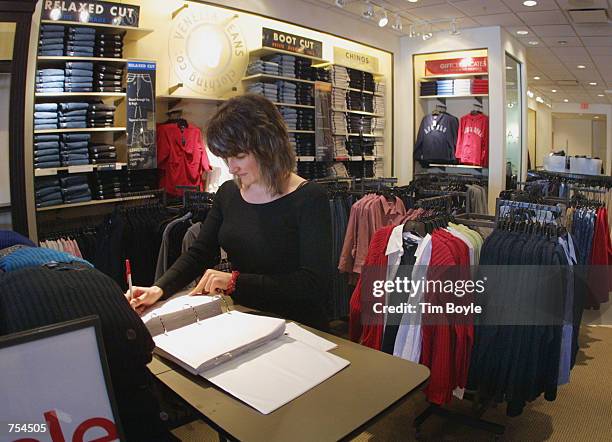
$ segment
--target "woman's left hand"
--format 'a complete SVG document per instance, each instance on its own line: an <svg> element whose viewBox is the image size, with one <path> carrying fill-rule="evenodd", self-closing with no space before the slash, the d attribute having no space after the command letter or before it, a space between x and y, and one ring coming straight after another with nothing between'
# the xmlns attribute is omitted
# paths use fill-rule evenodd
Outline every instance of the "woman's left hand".
<svg viewBox="0 0 612 442"><path fill-rule="evenodd" d="M211 269L208 269L203 276L195 288L189 294L212 294L210 295L222 294L227 288L232 277L232 273L223 272Z"/></svg>

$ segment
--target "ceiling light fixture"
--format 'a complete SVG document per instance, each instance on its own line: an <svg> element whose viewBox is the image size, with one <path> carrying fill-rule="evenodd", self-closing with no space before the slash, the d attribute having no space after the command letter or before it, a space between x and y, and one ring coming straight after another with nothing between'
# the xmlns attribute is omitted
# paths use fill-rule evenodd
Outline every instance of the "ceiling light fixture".
<svg viewBox="0 0 612 442"><path fill-rule="evenodd" d="M577 65L577 68L580 69L586 69L586 66L584 65Z"/></svg>
<svg viewBox="0 0 612 442"><path fill-rule="evenodd" d="M569 43L565 40L558 40L557 43L562 46L564 46L568 44Z"/></svg>
<svg viewBox="0 0 612 442"><path fill-rule="evenodd" d="M415 29L415 25L413 24L412 23L409 27L409 38L413 38L417 35Z"/></svg>
<svg viewBox="0 0 612 442"><path fill-rule="evenodd" d="M569 101L567 98L563 100L563 102L568 103Z"/></svg>
<svg viewBox="0 0 612 442"><path fill-rule="evenodd" d="M602 94L599 94L596 96L600 97L604 97L606 95Z"/></svg>
<svg viewBox="0 0 612 442"><path fill-rule="evenodd" d="M519 30L515 32L517 33L515 34L522 35L527 35L529 32L526 30Z"/></svg>
<svg viewBox="0 0 612 442"><path fill-rule="evenodd" d="M558 91L556 89L552 89L551 91L552 93L556 93Z"/></svg>
<svg viewBox="0 0 612 442"><path fill-rule="evenodd" d="M534 46L538 45L540 43L537 41L529 41L528 44Z"/></svg>
<svg viewBox="0 0 612 442"><path fill-rule="evenodd" d="M49 15L50 19L56 21L60 19L62 15L62 13L61 8L57 7L51 10Z"/></svg>
<svg viewBox="0 0 612 442"><path fill-rule="evenodd" d="M422 34L422 38L425 42L426 41L432 38L433 35L432 32L425 32Z"/></svg>
<svg viewBox="0 0 612 442"><path fill-rule="evenodd" d="M533 0L525 0L524 2L523 0L523 5L527 7L532 7L537 5L538 4L537 1Z"/></svg>
<svg viewBox="0 0 612 442"><path fill-rule="evenodd" d="M536 102L543 103L544 103L544 100L539 96L536 97Z"/></svg>
<svg viewBox="0 0 612 442"><path fill-rule="evenodd" d="M340 8L344 8L345 4L346 4L346 0L335 0L335 5Z"/></svg>
<svg viewBox="0 0 612 442"><path fill-rule="evenodd" d="M457 25L456 19L452 19L450 26L449 34L453 36L457 36L461 34L462 33L458 30Z"/></svg>
<svg viewBox="0 0 612 442"><path fill-rule="evenodd" d="M506 66L507 71L508 70L512 70L514 68L511 66Z"/></svg>
<svg viewBox="0 0 612 442"><path fill-rule="evenodd" d="M536 80L540 80L541 77L537 76L534 76L533 79Z"/></svg>
<svg viewBox="0 0 612 442"><path fill-rule="evenodd" d="M371 3L367 0L365 2L365 4L362 13L363 18L368 19L372 19L374 16L374 9Z"/></svg>
<svg viewBox="0 0 612 442"><path fill-rule="evenodd" d="M534 95L532 91L528 90L527 93L527 94L529 98L533 98Z"/></svg>
<svg viewBox="0 0 612 442"><path fill-rule="evenodd" d="M597 84L596 82L589 82L589 85L594 86L598 85Z"/></svg>
<svg viewBox="0 0 612 442"><path fill-rule="evenodd" d="M378 22L378 26L382 28L383 27L385 27L388 23L389 21L388 17L387 12L384 8Z"/></svg>
<svg viewBox="0 0 612 442"><path fill-rule="evenodd" d="M403 30L403 25L401 17L399 14L396 14L395 18L395 22L392 26L392 30L393 29L400 32Z"/></svg>
<svg viewBox="0 0 612 442"><path fill-rule="evenodd" d="M408 0L408 2L412 3L416 3L419 1L417 0Z"/></svg>

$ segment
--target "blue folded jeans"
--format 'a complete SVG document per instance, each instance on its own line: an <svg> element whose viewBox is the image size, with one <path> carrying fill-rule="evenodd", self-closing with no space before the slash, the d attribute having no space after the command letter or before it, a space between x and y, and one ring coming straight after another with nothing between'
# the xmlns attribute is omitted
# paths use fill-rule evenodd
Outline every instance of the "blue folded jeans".
<svg viewBox="0 0 612 442"><path fill-rule="evenodd" d="M82 57L91 57L93 54L93 52L87 51L63 51L63 54L60 53L59 56L63 55L67 56ZM56 54L40 54L43 55L58 55ZM53 51L46 51L49 52L55 52Z"/></svg>
<svg viewBox="0 0 612 442"><path fill-rule="evenodd" d="M63 116L59 117L59 122L82 122L86 121L87 117L86 115L81 115L83 116L69 116L67 117Z"/></svg>
<svg viewBox="0 0 612 442"><path fill-rule="evenodd" d="M81 109L77 110L65 111L60 111L60 117L78 117L76 116L85 117L87 114L88 110L86 109Z"/></svg>
<svg viewBox="0 0 612 442"><path fill-rule="evenodd" d="M37 125L53 124L57 124L59 122L58 119L59 118L53 118L43 119L35 118L34 120L34 124Z"/></svg>
<svg viewBox="0 0 612 442"><path fill-rule="evenodd" d="M35 162L34 167L37 168L49 168L60 167L61 165L60 161L58 159L57 161L39 162Z"/></svg>
<svg viewBox="0 0 612 442"><path fill-rule="evenodd" d="M80 185L75 185L67 187L62 188L62 192L64 195L68 195L80 193L84 191L89 191L89 187L88 184L78 184Z"/></svg>
<svg viewBox="0 0 612 442"><path fill-rule="evenodd" d="M35 141L34 144L34 150L53 149L59 149L60 146L59 141Z"/></svg>
<svg viewBox="0 0 612 442"><path fill-rule="evenodd" d="M64 202L63 201L60 197L60 199L55 199L53 200L40 203L36 203L36 207L39 208L49 207L53 206L60 205ZM51 167L56 167L54 166L48 166Z"/></svg>
<svg viewBox="0 0 612 442"><path fill-rule="evenodd" d="M92 71L93 73L93 62L75 62L69 61L71 62L66 62L65 67L67 69L75 69L79 70Z"/></svg>
<svg viewBox="0 0 612 442"><path fill-rule="evenodd" d="M43 125L35 125L34 130L45 130L56 129L58 128L57 124L45 124Z"/></svg>
<svg viewBox="0 0 612 442"><path fill-rule="evenodd" d="M90 193L89 195L85 196L78 197L74 198L65 198L64 202L67 204L71 204L83 202L87 202L92 200L92 197Z"/></svg>
<svg viewBox="0 0 612 442"><path fill-rule="evenodd" d="M51 154L53 155L35 156L35 163L43 163L53 161L59 161L59 159L60 159L58 154Z"/></svg>
<svg viewBox="0 0 612 442"><path fill-rule="evenodd" d="M62 150L61 153L62 158L67 159L81 159L88 158L89 152L87 148L83 148L79 149L76 149Z"/></svg>
<svg viewBox="0 0 612 442"><path fill-rule="evenodd" d="M48 69L42 69L37 71L37 76L42 77L64 76L64 70L62 69L58 69L50 68Z"/></svg>
<svg viewBox="0 0 612 442"><path fill-rule="evenodd" d="M88 141L82 140L84 141L78 141L64 142L62 146L63 149L77 149L86 148L88 145Z"/></svg>
<svg viewBox="0 0 612 442"><path fill-rule="evenodd" d="M43 44L39 46L39 51L45 51L62 50L64 49L64 45L63 43L59 43L57 44Z"/></svg>
<svg viewBox="0 0 612 442"><path fill-rule="evenodd" d="M57 112L53 112L41 111L40 112L36 111L34 114L34 118L40 118L44 119L49 118L56 118L58 117L58 113Z"/></svg>
<svg viewBox="0 0 612 442"><path fill-rule="evenodd" d="M41 188L35 191L36 200L47 195L52 194L56 192L61 192L61 188L60 189L59 185L49 185L51 186Z"/></svg>
<svg viewBox="0 0 612 442"><path fill-rule="evenodd" d="M63 134L63 138L62 138L64 142L88 141L91 139L91 134Z"/></svg>
<svg viewBox="0 0 612 442"><path fill-rule="evenodd" d="M91 87L65 87L64 90L66 92L92 92L93 88Z"/></svg>
<svg viewBox="0 0 612 442"><path fill-rule="evenodd" d="M55 44L63 44L64 42L64 37L59 37L59 36L55 38L48 38L50 37L42 38L39 41L39 47L44 45Z"/></svg>
<svg viewBox="0 0 612 442"><path fill-rule="evenodd" d="M83 102L70 102L68 103L59 103L60 110L65 111L70 111L88 109L89 105L89 103Z"/></svg>
<svg viewBox="0 0 612 442"><path fill-rule="evenodd" d="M59 123L59 127L63 129L80 128L86 128L87 126L85 122L61 122L63 123Z"/></svg>
<svg viewBox="0 0 612 442"><path fill-rule="evenodd" d="M62 31L44 31L42 32L41 32L39 37L40 41L45 41L51 39L65 38L65 33Z"/></svg>
<svg viewBox="0 0 612 442"><path fill-rule="evenodd" d="M39 50L38 55L43 56L63 56L64 54L63 48L62 50L46 50L40 51Z"/></svg>
<svg viewBox="0 0 612 442"><path fill-rule="evenodd" d="M62 199L62 194L60 190L54 192L36 199L36 203L40 203L53 200Z"/></svg>
<svg viewBox="0 0 612 442"><path fill-rule="evenodd" d="M37 103L34 108L36 112L40 111L41 112L53 111L57 111L58 105L57 103Z"/></svg>
<svg viewBox="0 0 612 442"><path fill-rule="evenodd" d="M64 32L65 30L65 26L63 25L49 24L42 24L40 28L41 28L42 31L53 31L60 32L58 31Z"/></svg>
<svg viewBox="0 0 612 442"><path fill-rule="evenodd" d="M69 187L73 186L87 183L87 177L83 175L70 175L72 176L68 176L60 177L58 186L60 183L62 187Z"/></svg>
<svg viewBox="0 0 612 442"><path fill-rule="evenodd" d="M77 160L67 160L63 162L63 165L66 166L70 166L85 165L90 164L89 161L89 159L81 159Z"/></svg>
<svg viewBox="0 0 612 442"><path fill-rule="evenodd" d="M64 86L64 81L58 81L54 82L45 82L37 84L36 85L36 89L58 88Z"/></svg>

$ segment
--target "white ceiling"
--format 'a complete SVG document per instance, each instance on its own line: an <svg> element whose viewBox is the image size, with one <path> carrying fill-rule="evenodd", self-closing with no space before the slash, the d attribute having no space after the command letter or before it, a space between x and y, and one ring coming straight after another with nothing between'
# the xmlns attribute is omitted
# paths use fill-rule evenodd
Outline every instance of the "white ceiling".
<svg viewBox="0 0 612 442"><path fill-rule="evenodd" d="M383 7L389 14L389 24L382 32L394 32L390 26L394 23L396 14L401 17L403 24L402 34L408 34L411 22L416 24L433 21L431 27L433 31L448 31L450 19L456 19L459 28L500 25L527 47L528 61L529 89L553 102L562 102L565 98L571 102L612 103L612 95L605 94L605 89L612 89L612 21L607 24L573 24L567 9L588 8L604 8L608 10L608 16L612 19L612 0L537 0L538 4L533 7L525 7L522 0L419 0L415 3L404 0L370 0L377 15L382 13ZM361 16L365 4L364 0L346 0L342 10L335 5L335 0L306 0L354 16ZM579 84L573 87L561 87L557 82L563 80L576 80ZM372 26L378 30L377 20L371 20ZM528 31L527 35L516 35L519 30ZM578 69L577 65L584 65L587 69ZM533 76L540 76L541 80L534 80ZM596 86L588 84L595 81ZM604 98L597 95L604 94Z"/></svg>

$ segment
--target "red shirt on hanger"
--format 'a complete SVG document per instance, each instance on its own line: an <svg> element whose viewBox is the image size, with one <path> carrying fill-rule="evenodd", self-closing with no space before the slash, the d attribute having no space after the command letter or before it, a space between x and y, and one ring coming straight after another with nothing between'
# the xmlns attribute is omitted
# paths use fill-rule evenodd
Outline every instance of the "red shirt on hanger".
<svg viewBox="0 0 612 442"><path fill-rule="evenodd" d="M474 114L470 113L461 117L455 155L460 163L488 167L489 134L488 133L489 120L487 116L481 113Z"/></svg>
<svg viewBox="0 0 612 442"><path fill-rule="evenodd" d="M160 172L160 187L164 188L169 195L176 196L181 196L183 192L175 187L184 185L197 186L199 190L203 190L203 172L211 170L200 128L191 124L184 128L179 127L178 123L172 123L157 124L157 161Z"/></svg>

